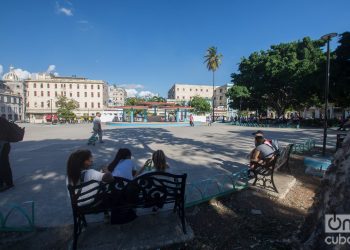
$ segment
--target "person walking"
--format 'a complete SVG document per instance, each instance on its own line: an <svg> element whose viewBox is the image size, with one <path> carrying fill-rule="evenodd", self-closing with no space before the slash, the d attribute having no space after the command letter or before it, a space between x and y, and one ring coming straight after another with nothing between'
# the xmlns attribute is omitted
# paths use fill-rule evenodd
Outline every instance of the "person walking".
<svg viewBox="0 0 350 250"><path fill-rule="evenodd" d="M192 114L191 113L189 118L190 120L190 126L194 127L194 119Z"/></svg>
<svg viewBox="0 0 350 250"><path fill-rule="evenodd" d="M96 116L93 120L93 136L91 137L94 137L98 135L99 139L99 142L101 143L105 142L102 139L102 135L103 131L101 125L101 121L100 116L101 118L101 113L97 112L96 115Z"/></svg>

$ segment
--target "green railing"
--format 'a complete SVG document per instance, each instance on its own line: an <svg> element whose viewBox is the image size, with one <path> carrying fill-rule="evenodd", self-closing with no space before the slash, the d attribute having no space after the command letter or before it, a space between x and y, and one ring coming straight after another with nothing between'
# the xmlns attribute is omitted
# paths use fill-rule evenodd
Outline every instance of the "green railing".
<svg viewBox="0 0 350 250"><path fill-rule="evenodd" d="M237 122L232 122L231 125L239 126L254 127L264 127L281 128L299 128L299 125L291 123L292 122L283 123L257 122L252 122L246 121L248 122L243 122L235 121Z"/></svg>
<svg viewBox="0 0 350 250"><path fill-rule="evenodd" d="M186 207L191 207L218 197L224 196L231 193L235 191L242 190L248 186L247 169L244 169L238 172L230 174L222 174L216 175L212 178L206 179L199 181L186 184Z"/></svg>
<svg viewBox="0 0 350 250"><path fill-rule="evenodd" d="M28 214L28 211L18 204L12 204L9 206L9 210L6 214L6 215L1 212L0 210L0 231L13 231L20 232L33 231L35 228L35 222L34 201L28 201L23 203L23 205L29 205L31 209L29 210L31 210ZM15 226L17 227L12 226L8 226L7 224L11 214L15 214L13 213L18 212L21 214L28 224L24 226Z"/></svg>
<svg viewBox="0 0 350 250"><path fill-rule="evenodd" d="M294 154L299 154L310 151L311 149L315 148L316 141L313 139L308 139L300 143L294 143L294 144L292 152Z"/></svg>

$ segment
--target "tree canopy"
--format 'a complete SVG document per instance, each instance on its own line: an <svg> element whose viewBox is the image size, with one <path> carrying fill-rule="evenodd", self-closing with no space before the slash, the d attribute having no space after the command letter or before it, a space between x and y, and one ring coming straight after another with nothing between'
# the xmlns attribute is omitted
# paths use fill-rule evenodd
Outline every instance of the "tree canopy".
<svg viewBox="0 0 350 250"><path fill-rule="evenodd" d="M245 86L251 94L247 101L251 109L263 111L268 107L273 108L280 117L289 108L294 108L309 107L317 104L322 96L323 82L323 78L321 74L321 69L325 62L326 57L321 48L326 42L322 40L313 40L306 37L300 41L296 41L288 43L282 43L277 45L273 45L266 51L254 52L247 58L242 58L239 67L239 73L234 73L231 75L233 84L240 86Z"/></svg>
<svg viewBox="0 0 350 250"><path fill-rule="evenodd" d="M230 107L234 109L238 109L241 110L242 108L242 106L243 104L245 108L247 108L245 100L247 100L250 96L251 95L247 87L246 86L234 85L234 86L230 88L226 94L226 95L231 101L229 104Z"/></svg>
<svg viewBox="0 0 350 250"><path fill-rule="evenodd" d="M73 111L78 108L78 102L72 99L69 99L65 96L59 96L58 99L57 103L58 109L57 113L59 118L67 120L75 118L76 116Z"/></svg>
<svg viewBox="0 0 350 250"><path fill-rule="evenodd" d="M209 103L205 98L198 96L194 96L189 103L191 107L193 107L195 112L198 113L205 113L210 111L211 107Z"/></svg>

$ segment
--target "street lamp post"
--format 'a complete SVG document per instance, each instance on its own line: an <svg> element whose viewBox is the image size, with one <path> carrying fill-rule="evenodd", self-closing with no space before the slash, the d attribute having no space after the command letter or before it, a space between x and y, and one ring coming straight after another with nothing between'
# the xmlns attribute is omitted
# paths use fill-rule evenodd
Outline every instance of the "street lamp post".
<svg viewBox="0 0 350 250"><path fill-rule="evenodd" d="M52 105L52 99L50 99L50 103L51 113L51 122L53 125L53 118Z"/></svg>
<svg viewBox="0 0 350 250"><path fill-rule="evenodd" d="M326 73L325 92L325 101L324 120L324 129L323 144L322 155L325 156L326 152L327 129L328 111L328 103L329 87L330 67L330 41L333 37L337 36L337 33L331 33L321 37L322 40L326 40L327 42L327 64Z"/></svg>

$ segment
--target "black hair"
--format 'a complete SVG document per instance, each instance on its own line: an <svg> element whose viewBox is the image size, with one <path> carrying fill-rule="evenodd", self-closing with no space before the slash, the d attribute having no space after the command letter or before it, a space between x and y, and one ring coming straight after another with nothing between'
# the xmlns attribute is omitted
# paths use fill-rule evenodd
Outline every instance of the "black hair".
<svg viewBox="0 0 350 250"><path fill-rule="evenodd" d="M122 149L119 149L113 161L107 167L110 172L114 172L113 171L120 161L124 159L131 159L131 151L129 149L125 148L120 148Z"/></svg>
<svg viewBox="0 0 350 250"><path fill-rule="evenodd" d="M85 169L85 165L84 162L93 156L90 150L77 150L70 155L67 162L67 174L69 182L73 183L73 185L79 184L78 183L81 175L81 171Z"/></svg>

